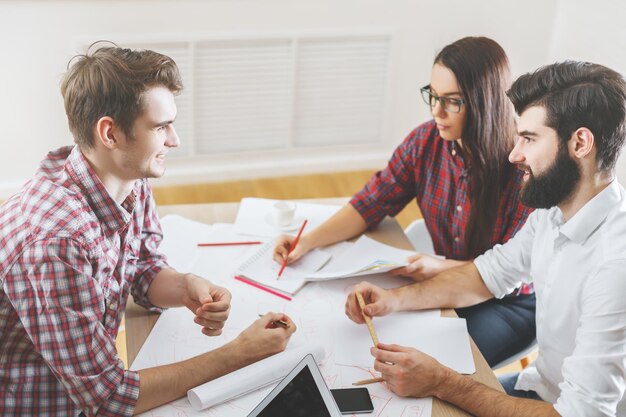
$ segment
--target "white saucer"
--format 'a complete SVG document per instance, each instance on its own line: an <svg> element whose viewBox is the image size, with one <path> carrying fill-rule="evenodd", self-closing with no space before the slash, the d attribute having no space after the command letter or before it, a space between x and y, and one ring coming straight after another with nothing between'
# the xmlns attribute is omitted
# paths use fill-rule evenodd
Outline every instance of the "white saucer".
<svg viewBox="0 0 626 417"><path fill-rule="evenodd" d="M295 216L291 223L285 226L279 226L274 223L271 213L267 213L264 217L265 222L273 228L285 232L293 231L298 229L302 224L305 220L300 216Z"/></svg>

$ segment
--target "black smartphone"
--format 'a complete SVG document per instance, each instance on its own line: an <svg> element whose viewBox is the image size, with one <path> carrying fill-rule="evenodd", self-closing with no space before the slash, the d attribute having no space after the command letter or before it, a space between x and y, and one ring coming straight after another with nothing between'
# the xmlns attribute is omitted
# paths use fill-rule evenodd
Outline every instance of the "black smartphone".
<svg viewBox="0 0 626 417"><path fill-rule="evenodd" d="M373 412L374 409L368 389L364 387L360 388L355 388L333 389L330 390L339 409L342 414L348 414L369 413Z"/></svg>

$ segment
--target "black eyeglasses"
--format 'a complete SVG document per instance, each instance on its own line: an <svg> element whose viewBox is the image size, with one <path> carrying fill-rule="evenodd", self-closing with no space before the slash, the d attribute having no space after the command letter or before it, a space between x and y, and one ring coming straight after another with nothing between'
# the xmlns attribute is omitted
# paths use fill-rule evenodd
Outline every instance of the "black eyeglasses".
<svg viewBox="0 0 626 417"><path fill-rule="evenodd" d="M440 105L444 111L454 113L459 113L461 110L463 104L465 104L465 99L446 97L438 96L432 93L430 85L425 86L420 88L421 94L424 100L431 108L435 107L437 101L439 101Z"/></svg>

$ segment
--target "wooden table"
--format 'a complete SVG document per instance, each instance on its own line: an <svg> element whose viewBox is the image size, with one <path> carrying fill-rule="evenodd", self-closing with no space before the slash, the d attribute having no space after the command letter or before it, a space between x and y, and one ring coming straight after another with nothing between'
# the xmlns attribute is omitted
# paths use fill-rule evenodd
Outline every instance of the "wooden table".
<svg viewBox="0 0 626 417"><path fill-rule="evenodd" d="M162 206L158 209L160 216L168 214L177 214L198 221L210 224L217 222L228 223L234 223L239 203L214 203L212 204L178 205ZM149 312L130 301L126 310L126 318L127 350L129 363L132 363L155 323L159 315ZM386 218L376 229L367 233L368 236L387 244L406 249L412 249L411 245L403 231L395 219ZM477 371L472 378L494 388L502 391L500 384L476 346L471 340L471 347ZM468 416L468 414L451 405L434 398L433 407L433 417L449 417ZM317 199L306 201L328 204L344 204L347 199ZM456 316L454 310L444 310L442 316Z"/></svg>

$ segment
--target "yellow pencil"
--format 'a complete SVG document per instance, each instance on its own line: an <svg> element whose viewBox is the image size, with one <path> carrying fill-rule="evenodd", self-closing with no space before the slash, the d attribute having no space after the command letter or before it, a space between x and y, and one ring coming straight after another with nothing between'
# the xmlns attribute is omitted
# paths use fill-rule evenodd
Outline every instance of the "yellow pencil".
<svg viewBox="0 0 626 417"><path fill-rule="evenodd" d="M374 347L378 347L377 346L379 342L374 328L370 317L369 316L365 314L364 310L365 306L365 302L361 294L362 293L356 292L356 296L361 309L362 314L368 328L371 337L374 344Z"/></svg>
<svg viewBox="0 0 626 417"><path fill-rule="evenodd" d="M384 378L380 377L376 378L369 379L363 380L362 380L352 383L352 385L356 386L365 385L373 383L383 382L385 381Z"/></svg>
<svg viewBox="0 0 626 417"><path fill-rule="evenodd" d="M281 327L286 328L290 325L285 321L281 320L275 320L277 321L272 321L272 324L277 327ZM260 316L258 317L262 317L265 315L261 314L257 314Z"/></svg>

